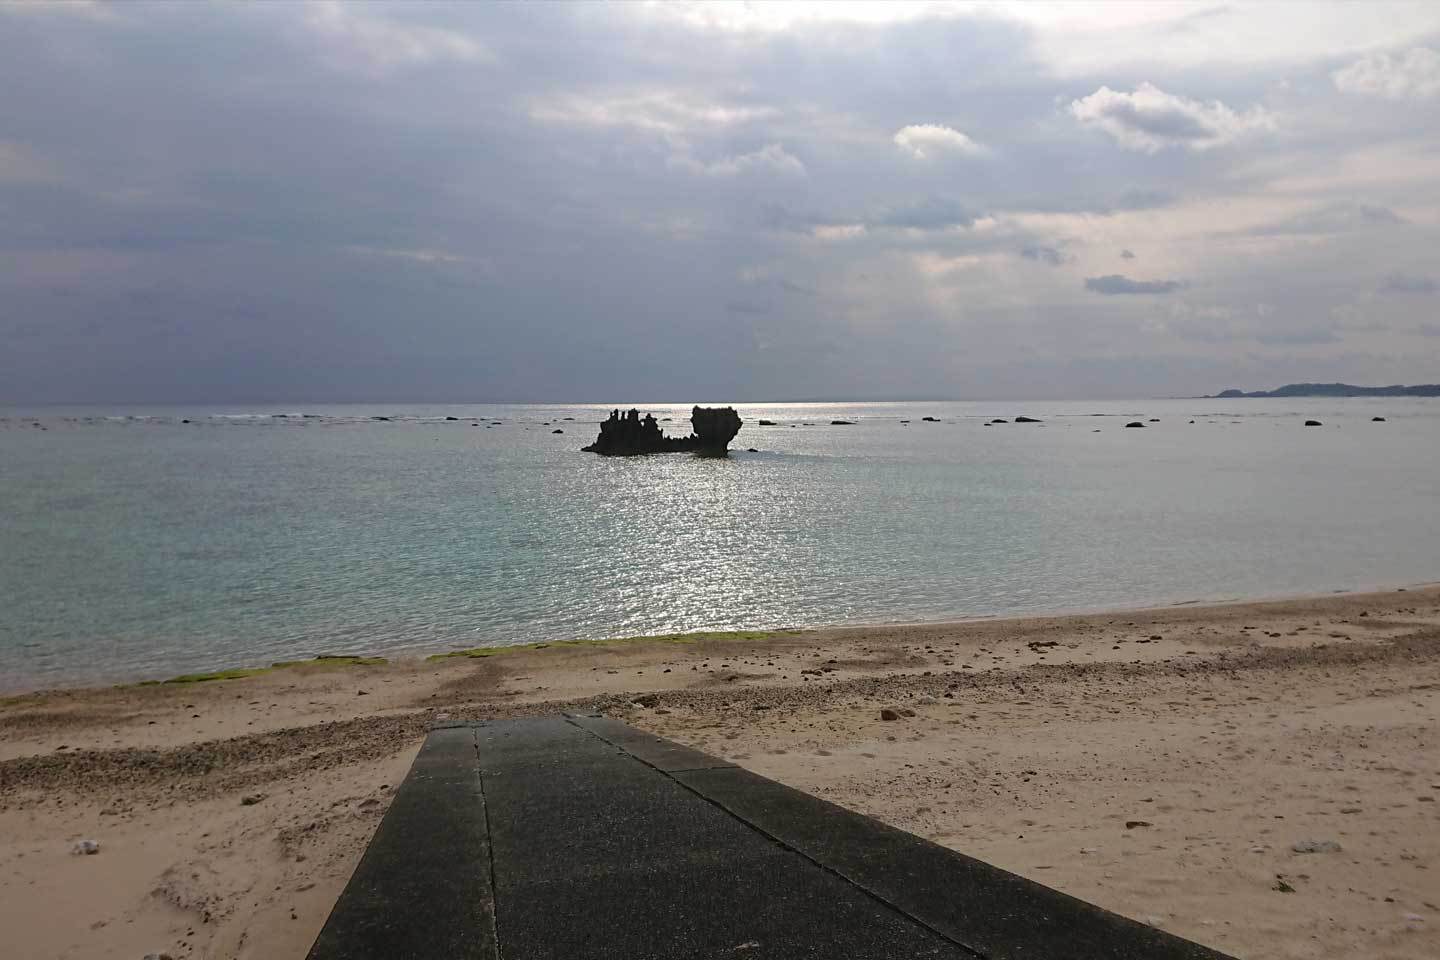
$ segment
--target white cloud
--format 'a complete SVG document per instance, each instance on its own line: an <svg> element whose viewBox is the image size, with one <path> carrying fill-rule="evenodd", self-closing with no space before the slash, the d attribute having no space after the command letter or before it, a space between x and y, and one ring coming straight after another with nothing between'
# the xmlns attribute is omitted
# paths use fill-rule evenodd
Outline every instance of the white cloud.
<svg viewBox="0 0 1440 960"><path fill-rule="evenodd" d="M1167 93L1149 83L1141 83L1134 92L1126 93L1103 86L1089 96L1071 102L1069 111L1080 123L1106 131L1124 148L1153 153L1170 146L1202 150L1227 144L1248 133L1275 129L1274 117L1262 107L1256 106L1245 112L1238 112L1218 101L1203 102Z"/></svg>
<svg viewBox="0 0 1440 960"><path fill-rule="evenodd" d="M1427 98L1440 94L1440 53L1425 47L1415 47L1401 55L1375 54L1363 58L1333 73L1332 79L1337 89L1347 93L1382 97L1394 100Z"/></svg>
<svg viewBox="0 0 1440 960"><path fill-rule="evenodd" d="M541 101L530 109L530 116L537 121L559 125L605 127L625 127L669 135L727 127L773 116L778 112L774 108L759 106L737 106L711 102L666 91L620 95L573 95Z"/></svg>
<svg viewBox="0 0 1440 960"><path fill-rule="evenodd" d="M804 176L807 170L801 161L778 144L770 144L758 150L744 154L726 157L711 163L703 163L687 155L672 157L672 164L702 175L718 177L731 177L754 171L767 171L781 174Z"/></svg>
<svg viewBox="0 0 1440 960"><path fill-rule="evenodd" d="M438 27L408 24L370 15L361 7L328 0L310 6L304 23L312 35L330 48L331 58L339 67L355 67L384 71L396 68L445 61L492 63L495 58L487 46L467 34Z"/></svg>
<svg viewBox="0 0 1440 960"><path fill-rule="evenodd" d="M962 132L946 126L931 124L907 125L896 132L893 138L894 143L917 159L931 159L945 154L976 155L983 153L985 149Z"/></svg>

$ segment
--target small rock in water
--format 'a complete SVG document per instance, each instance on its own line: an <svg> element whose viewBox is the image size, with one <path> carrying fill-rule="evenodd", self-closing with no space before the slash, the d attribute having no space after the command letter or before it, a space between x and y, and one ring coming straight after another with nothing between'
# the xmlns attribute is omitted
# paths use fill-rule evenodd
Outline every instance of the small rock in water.
<svg viewBox="0 0 1440 960"><path fill-rule="evenodd" d="M1292 852L1302 854L1329 853L1340 852L1342 848L1338 842L1327 840L1308 840L1294 843L1291 847Z"/></svg>
<svg viewBox="0 0 1440 960"><path fill-rule="evenodd" d="M1124 425L1128 428L1144 428L1145 424L1136 420L1135 422L1131 422Z"/></svg>
<svg viewBox="0 0 1440 960"><path fill-rule="evenodd" d="M92 855L97 854L100 850L100 844L96 841L89 839L82 839L77 841L72 845L71 852L75 855Z"/></svg>
<svg viewBox="0 0 1440 960"><path fill-rule="evenodd" d="M1316 420L1306 420L1304 424L1306 427L1313 426L1321 426L1323 425L1320 421Z"/></svg>
<svg viewBox="0 0 1440 960"><path fill-rule="evenodd" d="M552 430L552 434L562 434L564 433L563 429L557 429L559 428Z"/></svg>
<svg viewBox="0 0 1440 960"><path fill-rule="evenodd" d="M1372 418L1372 422L1386 422L1386 417L1377 416Z"/></svg>

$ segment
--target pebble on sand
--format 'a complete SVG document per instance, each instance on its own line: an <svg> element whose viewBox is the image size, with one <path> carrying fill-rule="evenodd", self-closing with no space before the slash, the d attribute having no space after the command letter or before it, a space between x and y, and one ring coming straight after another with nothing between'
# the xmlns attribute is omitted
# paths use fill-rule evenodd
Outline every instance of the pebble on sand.
<svg viewBox="0 0 1440 960"><path fill-rule="evenodd" d="M1330 840L1308 840L1292 843L1291 850L1298 854L1331 853L1340 852L1342 848L1338 842Z"/></svg>

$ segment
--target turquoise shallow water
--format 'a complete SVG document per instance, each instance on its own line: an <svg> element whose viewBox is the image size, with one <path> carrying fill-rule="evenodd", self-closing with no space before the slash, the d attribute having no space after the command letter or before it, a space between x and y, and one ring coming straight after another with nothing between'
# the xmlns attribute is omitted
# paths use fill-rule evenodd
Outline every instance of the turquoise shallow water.
<svg viewBox="0 0 1440 960"><path fill-rule="evenodd" d="M0 410L0 690L154 676L335 652L428 652L480 645L677 631L936 619L1355 589L1440 579L1440 400L1301 400L740 405L746 423L725 461L675 454L616 460L580 453L608 406L355 406ZM687 432L688 406L650 405L672 431ZM1043 424L983 426L991 417L1038 416ZM1126 420L1154 418L1145 430L1123 429Z"/></svg>

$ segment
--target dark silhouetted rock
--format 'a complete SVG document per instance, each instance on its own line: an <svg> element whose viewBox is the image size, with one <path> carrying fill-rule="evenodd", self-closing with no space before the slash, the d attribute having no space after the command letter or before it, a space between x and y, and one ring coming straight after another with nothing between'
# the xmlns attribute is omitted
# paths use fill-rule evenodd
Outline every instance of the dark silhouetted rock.
<svg viewBox="0 0 1440 960"><path fill-rule="evenodd" d="M1306 420L1304 424L1306 427L1313 426L1322 426L1321 421L1315 420Z"/></svg>
<svg viewBox="0 0 1440 960"><path fill-rule="evenodd" d="M754 453L758 452L757 448L747 448L747 452Z"/></svg>
<svg viewBox="0 0 1440 960"><path fill-rule="evenodd" d="M1024 416L1018 416L1020 417L1015 417L1013 422L1018 423L1038 423L1042 422L1041 420Z"/></svg>
<svg viewBox="0 0 1440 960"><path fill-rule="evenodd" d="M1153 423L1160 422L1159 418L1151 418L1150 417L1149 422Z"/></svg>
<svg viewBox="0 0 1440 960"><path fill-rule="evenodd" d="M937 418L930 416L926 416L921 419L925 422L940 422Z"/></svg>
<svg viewBox="0 0 1440 960"><path fill-rule="evenodd" d="M1386 422L1386 418L1384 417L1377 416L1372 418L1372 422Z"/></svg>
<svg viewBox="0 0 1440 960"><path fill-rule="evenodd" d="M563 429L557 429L559 428L552 430L552 434L562 434L564 433Z"/></svg>
<svg viewBox="0 0 1440 960"><path fill-rule="evenodd" d="M758 425L763 426L772 426L777 425L775 421L764 419L758 420Z"/></svg>
<svg viewBox="0 0 1440 960"><path fill-rule="evenodd" d="M1125 424L1126 428L1144 428L1145 424L1139 421L1136 421Z"/></svg>
<svg viewBox="0 0 1440 960"><path fill-rule="evenodd" d="M990 421L991 424L1006 424L1010 422L1003 418L995 418Z"/></svg>
<svg viewBox="0 0 1440 960"><path fill-rule="evenodd" d="M447 421L458 421L460 418L453 416L446 416L445 419Z"/></svg>
<svg viewBox="0 0 1440 960"><path fill-rule="evenodd" d="M388 422L391 418L384 416L375 416L370 419L377 421L384 421Z"/></svg>
<svg viewBox="0 0 1440 960"><path fill-rule="evenodd" d="M732 408L702 408L697 406L692 409L692 435L681 438L665 436L653 415L640 416L638 410L633 409L623 416L619 410L613 410L609 418L600 424L600 432L595 442L581 449L605 455L633 455L669 452L692 452L723 457L727 452L729 443L741 428L742 420Z"/></svg>
<svg viewBox="0 0 1440 960"><path fill-rule="evenodd" d="M854 421L840 420L832 420L830 425L854 425Z"/></svg>

